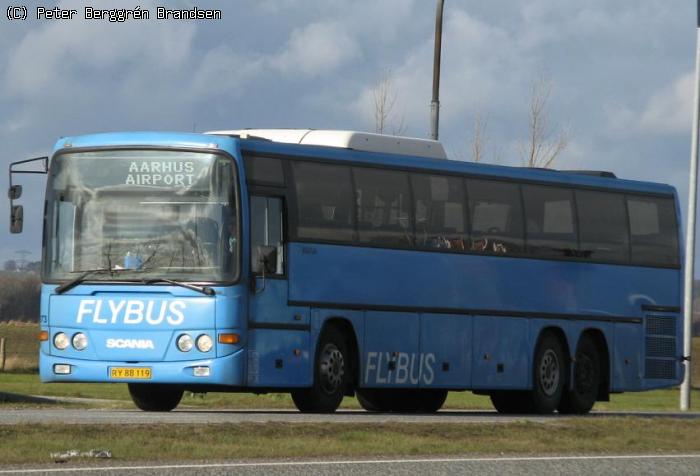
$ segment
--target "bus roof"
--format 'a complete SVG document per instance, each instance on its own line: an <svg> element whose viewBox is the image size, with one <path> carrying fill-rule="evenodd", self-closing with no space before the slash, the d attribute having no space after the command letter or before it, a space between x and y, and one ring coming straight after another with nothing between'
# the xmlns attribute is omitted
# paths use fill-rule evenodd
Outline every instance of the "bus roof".
<svg viewBox="0 0 700 476"><path fill-rule="evenodd" d="M235 136L244 139L261 139L275 142L333 147L362 151L443 159L447 158L444 148L440 142L432 140L345 130L286 129L245 129L241 130L213 131L206 134Z"/></svg>
<svg viewBox="0 0 700 476"><path fill-rule="evenodd" d="M247 135L243 132L260 131L265 130L252 129L241 131L242 135L232 134L241 140L242 148L251 152L288 155L334 161L362 162L375 164L380 163L388 166L429 171L468 174L510 180L565 184L587 187L669 195L675 195L675 188L666 184L651 182L621 179L609 172L544 169L476 163L459 160L436 160L430 157L377 151L370 155L368 151L321 144L310 144L305 141L301 143L290 140L278 141L253 135Z"/></svg>

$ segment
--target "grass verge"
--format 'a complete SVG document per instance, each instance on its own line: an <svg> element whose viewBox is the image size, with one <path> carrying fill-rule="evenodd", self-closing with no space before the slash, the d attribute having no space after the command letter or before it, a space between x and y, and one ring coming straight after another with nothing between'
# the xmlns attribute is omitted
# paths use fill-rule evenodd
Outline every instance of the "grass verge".
<svg viewBox="0 0 700 476"><path fill-rule="evenodd" d="M614 418L592 418L588 419L563 419L545 423L521 422L497 424L417 424L413 423L357 424L326 423L316 424L269 423L215 424L198 426L184 425L132 425L126 433L123 427L114 425L75 425L0 426L0 460L6 464L37 463L51 463L49 453L74 449L85 451L94 448L110 449L115 460L171 461L260 458L280 458L484 454L550 454L700 452L700 426L694 421L667 419Z"/></svg>
<svg viewBox="0 0 700 476"><path fill-rule="evenodd" d="M42 395L64 397L77 397L115 400L115 403L94 405L112 408L133 408L126 385L122 384L90 384L82 383L64 384L60 383L42 384L36 374L9 373L0 375L0 391L28 395ZM182 406L201 408L254 409L291 409L295 408L289 394L274 394L258 395L242 393L210 393L205 395L186 393L181 403ZM664 389L646 392L617 394L611 396L611 402L598 402L594 409L606 411L677 411L679 404L679 389ZM493 410L489 397L476 395L470 392L450 392L443 409L466 410ZM360 407L355 398L344 398L341 409L355 409ZM700 403L700 390L693 390L692 401Z"/></svg>

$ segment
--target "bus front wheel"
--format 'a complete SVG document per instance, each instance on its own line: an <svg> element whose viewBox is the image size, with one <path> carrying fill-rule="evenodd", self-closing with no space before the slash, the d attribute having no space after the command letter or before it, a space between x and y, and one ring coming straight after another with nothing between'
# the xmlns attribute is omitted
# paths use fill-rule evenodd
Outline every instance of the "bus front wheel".
<svg viewBox="0 0 700 476"><path fill-rule="evenodd" d="M587 335L583 335L577 349L574 363L573 380L573 388L564 392L558 409L560 413L567 414L587 414L593 407L597 398L600 384L600 360L598 350L594 341Z"/></svg>
<svg viewBox="0 0 700 476"><path fill-rule="evenodd" d="M133 402L140 409L144 411L159 412L165 412L173 410L181 401L184 391L182 387L174 385L158 384L145 384L129 383L128 389Z"/></svg>
<svg viewBox="0 0 700 476"><path fill-rule="evenodd" d="M348 372L350 359L346 341L342 333L334 327L330 327L323 333L318 345L314 366L314 381L312 387L293 391L292 396L295 405L302 413L332 413L338 408L344 396L349 377Z"/></svg>
<svg viewBox="0 0 700 476"><path fill-rule="evenodd" d="M559 405L568 379L568 363L565 357L565 351L559 338L554 333L548 332L542 335L535 352L533 375L533 388L531 392L532 402L532 413L547 414L554 412Z"/></svg>

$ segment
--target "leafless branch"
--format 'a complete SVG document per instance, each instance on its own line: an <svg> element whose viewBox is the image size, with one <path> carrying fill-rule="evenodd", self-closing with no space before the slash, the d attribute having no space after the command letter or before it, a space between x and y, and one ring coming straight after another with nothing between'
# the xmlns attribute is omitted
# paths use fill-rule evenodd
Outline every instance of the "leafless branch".
<svg viewBox="0 0 700 476"><path fill-rule="evenodd" d="M402 135L405 131L405 122L402 114L397 124L390 124L390 118L394 110L398 96L394 88L391 71L387 70L381 77L377 85L373 91L374 103L374 110L375 132L384 135L389 127L394 135Z"/></svg>
<svg viewBox="0 0 700 476"><path fill-rule="evenodd" d="M550 168L554 162L568 146L568 132L562 129L554 135L550 126L547 105L551 92L551 83L543 78L534 82L531 89L531 99L529 111L529 130L527 143L520 143L520 149L521 161L525 167Z"/></svg>
<svg viewBox="0 0 700 476"><path fill-rule="evenodd" d="M487 123L483 118L480 113L476 113L474 120L473 134L471 144L471 157L473 162L482 162L484 159L485 149L488 142L486 133Z"/></svg>

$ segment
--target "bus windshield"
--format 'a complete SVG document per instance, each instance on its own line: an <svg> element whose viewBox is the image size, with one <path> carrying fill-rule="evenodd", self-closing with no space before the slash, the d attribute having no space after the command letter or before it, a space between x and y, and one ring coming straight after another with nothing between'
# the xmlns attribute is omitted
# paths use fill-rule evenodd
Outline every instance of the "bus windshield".
<svg viewBox="0 0 700 476"><path fill-rule="evenodd" d="M107 272L93 274L89 280L145 280L157 278L191 281L231 281L238 276L238 211L236 206L235 171L232 160L217 154L185 151L143 150L101 150L58 155L53 161L48 182L46 228L45 277L50 280L72 279L89 270L119 270L118 274Z"/></svg>

